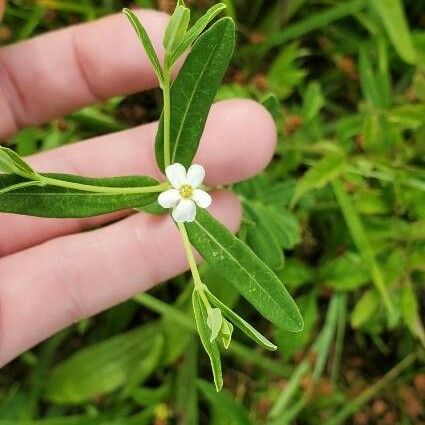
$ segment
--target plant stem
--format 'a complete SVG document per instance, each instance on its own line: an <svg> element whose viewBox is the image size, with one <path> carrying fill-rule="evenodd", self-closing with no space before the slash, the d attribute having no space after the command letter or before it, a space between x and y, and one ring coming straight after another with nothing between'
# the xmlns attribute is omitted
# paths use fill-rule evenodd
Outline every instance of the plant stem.
<svg viewBox="0 0 425 425"><path fill-rule="evenodd" d="M41 184L62 187L82 191L106 194L133 194L154 193L163 191L169 187L169 183L163 183L158 185L143 187L115 187L101 186L89 185L78 183L70 182L52 178L50 177L42 176Z"/></svg>
<svg viewBox="0 0 425 425"><path fill-rule="evenodd" d="M230 349L224 351L224 355L228 356L233 355L270 373L287 378L290 374L291 370L289 366L262 356L260 352L252 351L251 347L248 347L232 339L232 343L229 348ZM145 293L142 293L135 296L133 299L147 308L165 317L172 317L176 325L180 325L194 333L198 332L192 316L191 318L188 314L180 310L173 305L168 304Z"/></svg>
<svg viewBox="0 0 425 425"><path fill-rule="evenodd" d="M169 166L171 162L170 151L170 131L171 109L171 100L170 89L171 85L170 70L167 68L163 69L164 79L162 86L163 94L164 109L163 107L164 113L164 167Z"/></svg>
<svg viewBox="0 0 425 425"><path fill-rule="evenodd" d="M165 167L169 166L171 162L170 147L170 130L171 108L171 95L170 91L171 85L171 79L170 70L167 65L165 65L163 71L164 80L161 86L163 93L163 101L164 105L163 109L164 129L164 165ZM207 310L211 308L210 304L204 290L204 286L201 279L192 248L184 223L177 223L182 239L186 254L193 278L195 288L198 292Z"/></svg>
<svg viewBox="0 0 425 425"><path fill-rule="evenodd" d="M181 234L183 243L188 261L190 267L194 282L195 288L198 292L207 309L211 307L205 293L204 289L204 285L202 282L197 266L195 257L193 253L192 247L189 240L185 226L183 223L177 223L179 229Z"/></svg>
<svg viewBox="0 0 425 425"><path fill-rule="evenodd" d="M24 188L32 186L39 186L43 185L42 182L38 181L29 181L31 182L26 182L20 183L7 187L4 188L0 190L0 195L9 192Z"/></svg>

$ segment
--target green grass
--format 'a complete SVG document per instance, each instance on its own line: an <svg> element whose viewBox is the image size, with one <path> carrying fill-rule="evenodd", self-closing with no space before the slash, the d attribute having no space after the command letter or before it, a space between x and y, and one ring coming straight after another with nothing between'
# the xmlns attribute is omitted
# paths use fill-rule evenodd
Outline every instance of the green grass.
<svg viewBox="0 0 425 425"><path fill-rule="evenodd" d="M294 334L273 328L206 267L202 269L203 278L218 297L233 306L279 345L277 355L253 347L243 334L237 333L229 351L224 353L224 390L217 395L211 383L209 362L199 343L190 309L190 278L186 275L64 331L24 355L3 369L0 378L0 424L90 425L95 424L305 424L384 423L417 424L424 420L425 334L421 319L425 310L425 84L425 3L412 0L327 0L249 0L227 0L229 14L236 19L240 42L219 98L244 97L266 101L278 124L279 142L273 162L260 177L234 186L245 206L245 219L240 234L260 256L276 265L277 273L298 302L305 321L304 332ZM154 91L97 104L40 127L26 129L11 140L19 153L24 155L158 119L158 93ZM78 22L92 20L129 5L123 1L54 0L29 3L10 1L2 27L4 44ZM208 2L192 1L195 13L204 10ZM140 6L152 6L154 1L138 0ZM273 244L259 243L273 239Z"/></svg>

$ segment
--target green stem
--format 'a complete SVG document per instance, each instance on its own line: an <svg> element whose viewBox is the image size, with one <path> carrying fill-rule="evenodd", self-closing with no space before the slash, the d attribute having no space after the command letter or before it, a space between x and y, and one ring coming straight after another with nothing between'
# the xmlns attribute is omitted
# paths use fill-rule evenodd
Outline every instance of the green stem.
<svg viewBox="0 0 425 425"><path fill-rule="evenodd" d="M203 284L200 276L195 257L193 253L192 247L184 224L182 223L177 223L179 229L181 234L184 247L193 278L195 287L204 303L206 308L209 309L210 305L205 293L204 288L204 284Z"/></svg>
<svg viewBox="0 0 425 425"><path fill-rule="evenodd" d="M89 185L77 183L55 179L50 177L42 176L41 184L62 187L82 191L98 193L109 194L137 194L150 193L161 192L169 188L169 183L163 183L158 185L143 187L115 187L101 186Z"/></svg>
<svg viewBox="0 0 425 425"><path fill-rule="evenodd" d="M230 349L224 351L224 355L234 355L249 364L253 364L270 373L287 378L290 374L291 370L289 366L262 356L261 352L252 351L252 349L234 340L229 348ZM165 317L172 317L176 324L184 327L193 333L197 333L197 328L192 317L177 308L173 305L168 304L145 293L135 295L134 300L153 311Z"/></svg>
<svg viewBox="0 0 425 425"><path fill-rule="evenodd" d="M164 165L165 167L169 166L171 162L170 151L170 131L171 109L171 96L170 92L171 82L170 72L167 68L163 70L164 75L164 79L162 87L163 92L164 112Z"/></svg>
<svg viewBox="0 0 425 425"><path fill-rule="evenodd" d="M7 193L7 192L16 191L16 190L32 186L37 186L44 185L39 181L29 181L31 182L26 182L20 183L4 188L0 190L0 195Z"/></svg>

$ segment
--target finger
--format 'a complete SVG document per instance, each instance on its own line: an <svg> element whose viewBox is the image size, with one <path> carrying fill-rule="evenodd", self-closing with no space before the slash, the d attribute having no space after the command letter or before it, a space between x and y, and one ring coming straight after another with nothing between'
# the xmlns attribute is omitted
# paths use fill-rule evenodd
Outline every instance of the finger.
<svg viewBox="0 0 425 425"><path fill-rule="evenodd" d="M210 114L198 154L195 160L206 167L206 182L213 185L230 183L246 179L258 173L268 164L274 152L276 139L276 131L272 118L262 106L252 101L242 100L230 100L214 105ZM155 164L153 144L157 124L149 125L67 146L31 158L29 162L38 170L70 173L94 176L104 176L142 174L164 179ZM54 237L79 231L108 222L122 216L123 212L90 219L79 220L63 219L44 219L6 214L0 215L0 256L37 244Z"/></svg>
<svg viewBox="0 0 425 425"><path fill-rule="evenodd" d="M137 214L122 221L95 231L55 239L42 245L10 256L0 260L0 273L2 280L0 291L0 338L2 345L0 352L0 365L4 364L19 354L67 325L99 312L153 286L187 270L187 262L179 233L170 216L158 217ZM233 230L237 229L241 216L241 207L235 196L226 192L213 193L214 202L211 210L215 216Z"/></svg>
<svg viewBox="0 0 425 425"><path fill-rule="evenodd" d="M82 24L42 35L20 43L0 49L0 114L0 137L7 137L23 126L38 124L58 116L62 116L85 105L106 99L114 95L130 93L154 87L158 81L136 35L124 15L120 14L107 17L92 23ZM146 10L138 13L151 38L160 58L162 58L162 37L169 16L159 12Z"/></svg>
<svg viewBox="0 0 425 425"><path fill-rule="evenodd" d="M6 3L6 1L4 0L0 0L0 20L2 20L4 14Z"/></svg>

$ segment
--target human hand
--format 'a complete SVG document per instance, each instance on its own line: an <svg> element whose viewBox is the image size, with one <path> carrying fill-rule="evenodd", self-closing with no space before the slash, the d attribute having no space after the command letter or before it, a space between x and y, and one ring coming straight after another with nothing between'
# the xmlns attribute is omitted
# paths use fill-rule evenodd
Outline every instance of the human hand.
<svg viewBox="0 0 425 425"><path fill-rule="evenodd" d="M89 219L46 219L5 214L0 214L0 364L4 364L19 354L67 325L99 312L188 269L178 230L167 213L163 218L133 213L127 211ZM157 82L150 65L124 16L116 15L95 22L61 30L0 50L0 77L2 90L0 94L0 137L7 137L23 127L38 124L115 95L127 94L154 87ZM209 185L227 184L251 177L266 166L274 152L276 133L272 117L259 105L249 100L232 100L217 103L212 108L195 162L205 166ZM164 179L155 163L153 146L157 123L136 128L67 146L29 158L28 162L41 172L62 172L97 177L141 174ZM237 230L241 215L241 208L235 196L225 191L213 192L212 213L233 230ZM145 11L140 14L161 58L162 34L168 19L166 15L152 11ZM80 232L100 226L105 226L89 232Z"/></svg>

